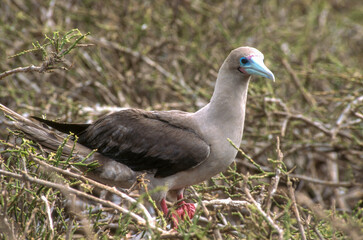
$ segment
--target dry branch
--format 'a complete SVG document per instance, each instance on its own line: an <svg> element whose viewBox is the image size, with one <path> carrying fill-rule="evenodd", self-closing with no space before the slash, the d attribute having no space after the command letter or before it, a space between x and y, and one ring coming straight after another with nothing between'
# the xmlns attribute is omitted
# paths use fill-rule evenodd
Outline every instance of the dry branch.
<svg viewBox="0 0 363 240"><path fill-rule="evenodd" d="M297 222L301 236L302 239L305 240L307 239L305 235L305 231L301 221L300 214L297 206L296 199L293 188L292 187L292 183L288 176L288 181L287 183L289 195L292 201L292 208L294 212Z"/></svg>
<svg viewBox="0 0 363 240"><path fill-rule="evenodd" d="M155 69L163 75L168 79L169 79L181 86L188 94L193 95L194 95L194 93L190 86L185 82L183 78L179 78L177 77L173 74L167 71L167 70L157 63L150 58L138 52L126 47L122 46L121 45L114 42L108 41L102 38L103 39L96 39L92 37L89 37L90 40L99 45L105 47L111 48L130 55L134 57L135 58L140 59L144 62L151 67Z"/></svg>
<svg viewBox="0 0 363 240"><path fill-rule="evenodd" d="M57 189L66 194L73 194L79 197L87 199L101 204L112 208L120 212L130 216L135 220L136 220L137 224L141 225L145 227L148 226L152 229L156 231L161 233L166 234L167 232L157 227L151 222L147 222L146 220L132 212L112 202L98 198L84 192L71 188L68 186L63 185L40 179L33 178L24 172L22 175L6 171L0 169L0 175L8 176L14 178L21 180L39 184L47 187Z"/></svg>
<svg viewBox="0 0 363 240"><path fill-rule="evenodd" d="M247 184L248 180L246 176L244 176L244 182L243 189L249 201L251 201L253 205L257 210L264 218L268 223L278 234L278 238L281 240L283 239L284 233L283 229L280 228L269 215L267 215L265 211L261 208L261 206L252 196L248 188L246 182Z"/></svg>
<svg viewBox="0 0 363 240"><path fill-rule="evenodd" d="M313 107L317 106L316 105L316 101L312 95L304 88L301 82L301 81L296 73L293 69L287 59L282 59L282 64L291 75L294 83L298 89L302 94L306 102L312 106Z"/></svg>
<svg viewBox="0 0 363 240"><path fill-rule="evenodd" d="M315 121L301 114L296 113L292 113L277 111L276 111L272 113L279 116L285 116L293 120L299 120L304 122L316 128L321 131L328 136L333 137L332 129L331 131L329 128L319 121L315 120ZM343 132L339 131L338 130L337 134L350 140L352 140L351 136Z"/></svg>
<svg viewBox="0 0 363 240"><path fill-rule="evenodd" d="M49 66L49 65L48 61L47 63L43 64L40 66L36 66L32 65L27 67L20 67L10 70L4 72L0 74L0 80L8 76L13 74L20 73L34 72L43 73L47 71L56 69L67 70L67 69L63 67L59 67Z"/></svg>
<svg viewBox="0 0 363 240"><path fill-rule="evenodd" d="M65 170L62 169L48 164L36 158L32 158L32 162L33 161L51 171L52 172L57 172L62 174L66 176L69 176L87 183L116 195L129 202L136 205L143 213L146 218L147 222L155 223L154 222L154 220L146 209L144 205L134 199L126 194L118 190L114 187L111 187L100 183L84 176L76 173Z"/></svg>
<svg viewBox="0 0 363 240"><path fill-rule="evenodd" d="M243 208L250 204L250 203L246 201L234 200L233 200L230 198L226 199L221 199L207 200L203 200L202 203L206 206L219 206L230 207L239 208Z"/></svg>

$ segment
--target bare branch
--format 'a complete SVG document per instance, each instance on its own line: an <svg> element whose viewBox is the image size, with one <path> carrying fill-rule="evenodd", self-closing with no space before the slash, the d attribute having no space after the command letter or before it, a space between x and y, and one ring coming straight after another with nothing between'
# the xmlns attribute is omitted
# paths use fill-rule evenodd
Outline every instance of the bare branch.
<svg viewBox="0 0 363 240"><path fill-rule="evenodd" d="M207 200L203 200L202 203L206 206L212 206L210 205L216 206L214 205L226 206L230 207L239 208L245 207L250 204L250 203L246 201L234 200L233 200L230 198L226 199L219 199Z"/></svg>
<svg viewBox="0 0 363 240"><path fill-rule="evenodd" d="M270 215L271 204L272 202L272 198L275 194L277 190L278 185L282 174L281 171L281 164L283 160L283 155L280 149L280 140L278 136L277 139L277 145L276 150L278 154L280 164L279 162L277 165L275 171L275 178L274 176L271 180L270 188L269 186L267 201L266 206L267 215Z"/></svg>
<svg viewBox="0 0 363 240"><path fill-rule="evenodd" d="M58 184L40 179L34 178L25 173L21 175L19 174L13 173L0 169L0 175L3 175L30 182L40 184L44 186L57 189L63 192L68 192L66 193L74 194L79 197L85 198L90 200L112 208L118 211L128 215L135 220L136 220L137 224L144 226L148 226L159 233L166 234L167 232L155 226L153 222L148 222L141 217L134 213L112 202L98 198L89 194L77 190L61 184Z"/></svg>
<svg viewBox="0 0 363 240"><path fill-rule="evenodd" d="M60 62L60 60L54 58L50 58L41 65L40 67L32 65L27 67L20 67L10 70L4 72L0 74L0 80L10 75L23 72L25 73L28 72L37 72L42 73L47 72L47 71L56 69L67 70L67 68L58 66L59 67L52 65L55 63Z"/></svg>
<svg viewBox="0 0 363 240"><path fill-rule="evenodd" d="M40 73L44 71L42 67L37 67L39 66L30 65L32 66L24 67L20 67L10 70L4 72L0 74L0 79L4 78L12 74L23 72L38 72Z"/></svg>
<svg viewBox="0 0 363 240"><path fill-rule="evenodd" d="M143 213L145 216L148 222L153 222L154 224L154 221L150 214L147 210L144 205L132 198L126 194L118 190L114 187L111 187L100 183L84 176L73 172L67 171L57 167L48 164L35 158L32 158L33 161L51 171L52 172L53 171L58 172L64 175L79 179L92 185L116 195L129 202L136 205Z"/></svg>
<svg viewBox="0 0 363 240"><path fill-rule="evenodd" d="M318 129L328 136L333 137L333 134L331 130L322 123L318 121L315 121L301 114L296 114L285 112L276 111L272 114L283 116L286 116L290 118L290 119L299 120L304 122ZM340 131L338 131L337 134L350 140L352 140L352 137L349 135Z"/></svg>
<svg viewBox="0 0 363 240"><path fill-rule="evenodd" d="M41 196L41 199L44 201L46 208L47 215L48 219L49 227L51 230L51 238L53 238L54 234L54 230L52 217L50 208L49 203L46 197L45 196Z"/></svg>
<svg viewBox="0 0 363 240"><path fill-rule="evenodd" d="M282 63L283 65L290 74L292 77L294 83L299 90L302 94L306 102L310 104L308 105L314 106L312 107L316 106L316 101L312 95L304 88L301 82L301 81L296 73L293 69L290 64L286 59L282 59Z"/></svg>
<svg viewBox="0 0 363 240"><path fill-rule="evenodd" d="M331 130L333 140L335 138L338 132L342 126L343 122L347 119L348 115L351 111L351 108L355 105L362 101L363 101L363 96L361 96L351 101L353 102L348 103L346 107L344 108L342 112L338 118L336 122L336 126Z"/></svg>
<svg viewBox="0 0 363 240"><path fill-rule="evenodd" d="M282 229L276 224L270 216L266 214L261 207L261 206L252 196L246 184L248 180L246 176L244 176L244 185L243 187L244 191L248 198L252 203L257 210L264 218L269 224L270 226L276 230L279 236L279 239L282 240L283 238L284 233Z"/></svg>
<svg viewBox="0 0 363 240"><path fill-rule="evenodd" d="M289 176L293 178L297 178L301 180L307 181L312 183L324 185L332 187L350 187L354 186L363 187L363 183L351 182L343 181L345 182L327 181L310 177L298 174L289 174Z"/></svg>
<svg viewBox="0 0 363 240"><path fill-rule="evenodd" d="M119 51L130 55L141 60L151 67L155 69L167 78L172 80L174 82L183 87L185 91L189 94L193 94L194 95L193 91L189 85L185 82L183 78L179 78L177 77L173 74L169 72L160 65L154 61L150 58L138 52L126 47L122 46L119 44L103 39L98 39L91 37L89 37L90 40L96 43L105 47L110 47Z"/></svg>
<svg viewBox="0 0 363 240"><path fill-rule="evenodd" d="M294 212L297 222L301 236L301 239L306 240L306 238L304 228L301 222L301 220L299 212L297 206L296 199L293 188L292 187L292 183L288 176L288 180L287 184L289 192L290 197L292 201L292 208Z"/></svg>

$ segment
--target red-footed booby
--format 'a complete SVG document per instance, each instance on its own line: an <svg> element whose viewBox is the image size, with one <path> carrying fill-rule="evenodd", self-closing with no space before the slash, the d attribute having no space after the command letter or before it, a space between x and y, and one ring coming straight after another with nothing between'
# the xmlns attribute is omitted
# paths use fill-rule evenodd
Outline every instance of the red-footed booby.
<svg viewBox="0 0 363 240"><path fill-rule="evenodd" d="M99 156L105 157L106 160L101 161L102 166L97 169L94 175L98 180L120 187L130 187L140 174L146 173L145 178L149 180L149 190L161 186L161 190L153 193L152 196L166 216L169 212L165 200L167 193L171 191L177 194L177 199L182 201L184 188L208 179L226 169L232 163L238 151L229 143L228 138L238 146L240 145L243 133L248 86L252 74L274 80L274 75L263 63L264 55L255 48L247 47L240 47L231 52L219 70L214 92L209 104L194 113L178 111L147 111L136 109L128 109L112 113L101 118L91 124L77 124L59 123L39 118L35 119L65 133L72 132L78 136L78 143L90 149L97 149ZM192 219L195 209L193 204L179 201L179 209L172 215L173 223L177 225L179 218L185 218L185 213Z"/></svg>

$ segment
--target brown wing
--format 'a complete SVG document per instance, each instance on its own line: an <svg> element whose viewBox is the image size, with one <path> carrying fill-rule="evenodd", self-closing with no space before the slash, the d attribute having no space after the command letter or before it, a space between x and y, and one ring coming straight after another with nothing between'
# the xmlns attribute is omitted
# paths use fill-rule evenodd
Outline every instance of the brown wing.
<svg viewBox="0 0 363 240"><path fill-rule="evenodd" d="M78 142L92 149L97 149L100 153L124 164L136 171L149 170L156 170L155 177L166 177L193 167L199 164L209 156L210 148L208 144L191 129L178 125L173 124L166 120L161 118L160 115L140 110L132 109L128 109L108 115L98 120L87 128L82 132L78 134L79 139Z"/></svg>

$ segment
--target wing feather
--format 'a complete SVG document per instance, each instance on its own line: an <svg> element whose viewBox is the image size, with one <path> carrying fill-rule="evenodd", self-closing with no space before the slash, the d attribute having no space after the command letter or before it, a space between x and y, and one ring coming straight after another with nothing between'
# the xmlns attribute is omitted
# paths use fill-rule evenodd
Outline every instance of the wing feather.
<svg viewBox="0 0 363 240"><path fill-rule="evenodd" d="M79 139L78 142L92 149L96 148L101 153L106 156L110 157L128 166L135 171L150 170L156 170L155 177L166 177L196 166L206 159L209 155L210 151L209 145L191 129L167 120L160 115L152 112L147 112L142 110L128 109L108 115L98 120L92 124L84 131L78 135Z"/></svg>

